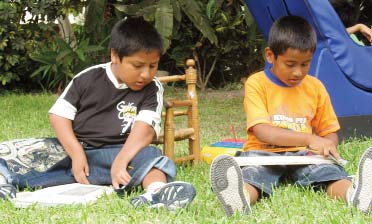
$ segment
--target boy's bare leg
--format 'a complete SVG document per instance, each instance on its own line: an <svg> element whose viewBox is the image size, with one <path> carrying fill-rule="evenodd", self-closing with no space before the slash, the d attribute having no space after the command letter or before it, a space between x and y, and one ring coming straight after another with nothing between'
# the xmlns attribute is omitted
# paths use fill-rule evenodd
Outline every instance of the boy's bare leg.
<svg viewBox="0 0 372 224"><path fill-rule="evenodd" d="M254 204L258 200L259 194L258 190L253 186L249 184L245 183L244 185L246 190L248 191L249 195L250 203Z"/></svg>
<svg viewBox="0 0 372 224"><path fill-rule="evenodd" d="M352 193L350 199L350 203L356 207L361 211L366 214L370 213L372 209L372 172L371 174L372 166L372 147L369 147L363 154L360 160L358 165L358 169L351 193Z"/></svg>
<svg viewBox="0 0 372 224"><path fill-rule="evenodd" d="M352 186L352 182L346 179L342 179L342 180L335 181L327 185L326 190L327 195L333 198L337 199L341 199L345 201L347 201L347 197L346 197L348 189Z"/></svg>
<svg viewBox="0 0 372 224"><path fill-rule="evenodd" d="M152 169L151 169L148 174L144 177L142 184L143 188L146 189L147 189L150 184L156 182L161 182L165 184L167 182L166 177L166 176L163 172L158 169L154 169L156 168Z"/></svg>
<svg viewBox="0 0 372 224"><path fill-rule="evenodd" d="M364 213L367 214L372 210L372 175L370 171L372 170L372 147L369 147L363 154L359 162L357 174L354 180L354 184L347 180L342 180L336 181L328 185L326 190L327 194L335 198L340 198L346 201L351 204Z"/></svg>

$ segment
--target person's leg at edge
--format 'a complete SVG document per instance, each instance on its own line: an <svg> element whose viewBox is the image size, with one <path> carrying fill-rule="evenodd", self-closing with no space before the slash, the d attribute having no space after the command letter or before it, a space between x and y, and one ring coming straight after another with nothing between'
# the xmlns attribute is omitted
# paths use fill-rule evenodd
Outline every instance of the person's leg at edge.
<svg viewBox="0 0 372 224"><path fill-rule="evenodd" d="M358 169L352 184L350 186L346 191L345 196L348 203L353 205L359 210L366 214L370 213L372 209L372 172L371 174L372 166L372 147L366 149L359 161L358 165Z"/></svg>
<svg viewBox="0 0 372 224"><path fill-rule="evenodd" d="M372 168L372 147L369 147L363 154L359 162L356 177L353 182L354 184L350 181L345 179L338 180L328 184L326 188L326 194L334 198L341 199L354 206L361 211L366 214L370 212L372 208L372 175L370 171Z"/></svg>

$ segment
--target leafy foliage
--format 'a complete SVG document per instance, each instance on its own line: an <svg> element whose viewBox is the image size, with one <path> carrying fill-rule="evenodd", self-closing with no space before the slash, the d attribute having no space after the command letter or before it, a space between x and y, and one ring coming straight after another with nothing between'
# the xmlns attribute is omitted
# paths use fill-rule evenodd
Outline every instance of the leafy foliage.
<svg viewBox="0 0 372 224"><path fill-rule="evenodd" d="M53 36L56 35L54 20L71 10L65 6L66 1L50 0L39 0L36 5L34 0L14 0L12 1L4 1L0 2L0 77L0 81L2 85L8 85L18 81L25 83L32 81L29 76L38 66L29 58L30 53L36 50L42 45L53 39ZM81 1L68 1L71 7L79 10L76 4ZM26 15L30 16L26 22ZM33 80L36 82L39 80Z"/></svg>
<svg viewBox="0 0 372 224"><path fill-rule="evenodd" d="M53 41L51 46L45 46L39 51L31 54L31 58L35 61L39 62L41 65L38 69L31 74L31 77L40 76L42 80L46 84L42 84L43 89L57 89L60 93L62 90L73 77L77 73L87 67L91 64L88 55L93 52L99 51L105 49L99 45L89 45L89 39L79 39L76 46L72 46L71 44L60 38L57 38Z"/></svg>
<svg viewBox="0 0 372 224"><path fill-rule="evenodd" d="M246 6L239 1L226 1L222 3L215 0L214 6L210 6L210 11L207 11L211 21L211 23L215 30L218 40L218 45L213 44L200 37L193 51L193 56L197 59L199 68L199 83L202 83L201 88L209 86L220 87L230 82L239 82L242 77L246 77L250 73L260 68L263 64L263 57L260 56L265 43L262 36L258 31L257 27L252 18Z"/></svg>
<svg viewBox="0 0 372 224"><path fill-rule="evenodd" d="M14 85L25 84L33 86L40 83L43 88L57 89L64 86L67 81L78 71L81 65L102 63L108 59L105 51L86 52L81 54L89 56L89 60L76 62L80 60L77 51L56 39L60 36L71 45L79 45L89 38L89 45L98 46L107 46L109 35L112 27L117 20L126 17L142 17L146 20L152 22L162 35L165 44L166 50L159 67L175 74L183 70L185 58L196 58L199 75L198 85L203 90L209 87L221 87L231 82L237 82L243 77L261 66L263 61L260 52L263 44L263 40L242 0L111 0L41 0L36 3L32 0L15 0L11 1L0 2L0 82L8 87ZM69 13L75 15L83 11L85 6L83 26L73 26L73 29L66 29L62 25L58 28L54 21L57 19L69 28L70 24L65 20L61 21ZM34 15L26 23L25 18L27 11ZM42 60L41 51L48 57L49 61ZM59 60L63 52L70 52L63 56L63 60ZM60 28L68 33L58 34ZM69 62L73 63L69 66L65 65ZM31 53L34 60L30 58Z"/></svg>
<svg viewBox="0 0 372 224"><path fill-rule="evenodd" d="M46 26L37 27L32 24L22 24L19 22L24 22L25 12L24 8L31 4L31 1L14 1L10 2L0 2L0 69L0 81L3 86L11 82L20 80L21 76L32 68L27 57L28 52L32 51L38 46L38 41L48 29Z"/></svg>
<svg viewBox="0 0 372 224"><path fill-rule="evenodd" d="M89 37L90 40L95 44L101 43L107 45L108 43L101 42L104 40L107 40L113 26L117 21L124 16L119 12L114 10L113 4L117 0L90 0L87 5L86 10L84 17L85 21L82 29L82 33Z"/></svg>
<svg viewBox="0 0 372 224"><path fill-rule="evenodd" d="M116 3L115 7L120 11L131 16L142 17L146 20L154 23L162 36L167 50L163 65L170 67L175 67L182 66L186 58L192 57L196 59L199 76L198 84L202 91L206 89L208 85L219 87L228 82L236 82L263 64L263 60L260 54L257 57L257 52L261 52L263 45L263 37L257 32L257 28L243 1L237 0L173 0L170 5L168 0L145 0L135 4Z"/></svg>
<svg viewBox="0 0 372 224"><path fill-rule="evenodd" d="M182 18L186 15L195 27L208 39L213 43L217 43L217 38L213 29L210 25L208 20L203 12L203 5L200 1L192 0L177 0L173 1L167 0L145 0L135 4L122 4L118 3L114 6L119 10L131 16L142 17L148 21L154 22L157 29L162 36L165 44L165 49L168 49L174 29L174 18L178 23L182 22Z"/></svg>

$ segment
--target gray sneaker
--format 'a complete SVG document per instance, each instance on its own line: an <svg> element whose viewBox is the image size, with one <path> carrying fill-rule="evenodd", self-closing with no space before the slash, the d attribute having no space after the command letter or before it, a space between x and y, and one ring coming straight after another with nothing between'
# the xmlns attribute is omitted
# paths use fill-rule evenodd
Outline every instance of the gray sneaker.
<svg viewBox="0 0 372 224"><path fill-rule="evenodd" d="M0 184L0 200L3 199L12 199L16 197L16 189L13 185L9 184Z"/></svg>
<svg viewBox="0 0 372 224"><path fill-rule="evenodd" d="M175 210L180 208L184 208L191 203L196 195L196 191L193 185L189 183L185 182L176 181L176 182L167 183L162 187L154 194L152 196L152 201L147 200L144 196L138 196L131 199L130 203L136 208L140 206L147 205L154 208L166 207L169 210Z"/></svg>
<svg viewBox="0 0 372 224"><path fill-rule="evenodd" d="M371 210L372 206L372 171L371 173L372 167L372 147L369 147L364 153L359 161L358 170L355 186L355 189L351 197L351 203L360 210L366 214Z"/></svg>
<svg viewBox="0 0 372 224"><path fill-rule="evenodd" d="M244 192L244 185L241 170L239 166L234 159L230 156L224 155L220 155L213 160L210 169L210 177L212 189L217 196L221 204L223 209L227 216L231 216L237 211L242 215L250 214L251 212L250 203Z"/></svg>

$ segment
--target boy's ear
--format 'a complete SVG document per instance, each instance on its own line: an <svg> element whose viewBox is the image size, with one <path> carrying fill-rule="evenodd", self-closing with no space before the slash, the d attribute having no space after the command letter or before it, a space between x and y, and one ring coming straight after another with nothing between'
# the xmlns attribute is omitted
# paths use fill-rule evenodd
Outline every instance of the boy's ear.
<svg viewBox="0 0 372 224"><path fill-rule="evenodd" d="M272 64L275 58L275 56L271 49L268 47L266 47L264 51L265 52L265 56L268 63Z"/></svg>
<svg viewBox="0 0 372 224"><path fill-rule="evenodd" d="M111 48L111 61L113 64L117 64L120 63L120 60L118 55L115 50Z"/></svg>

